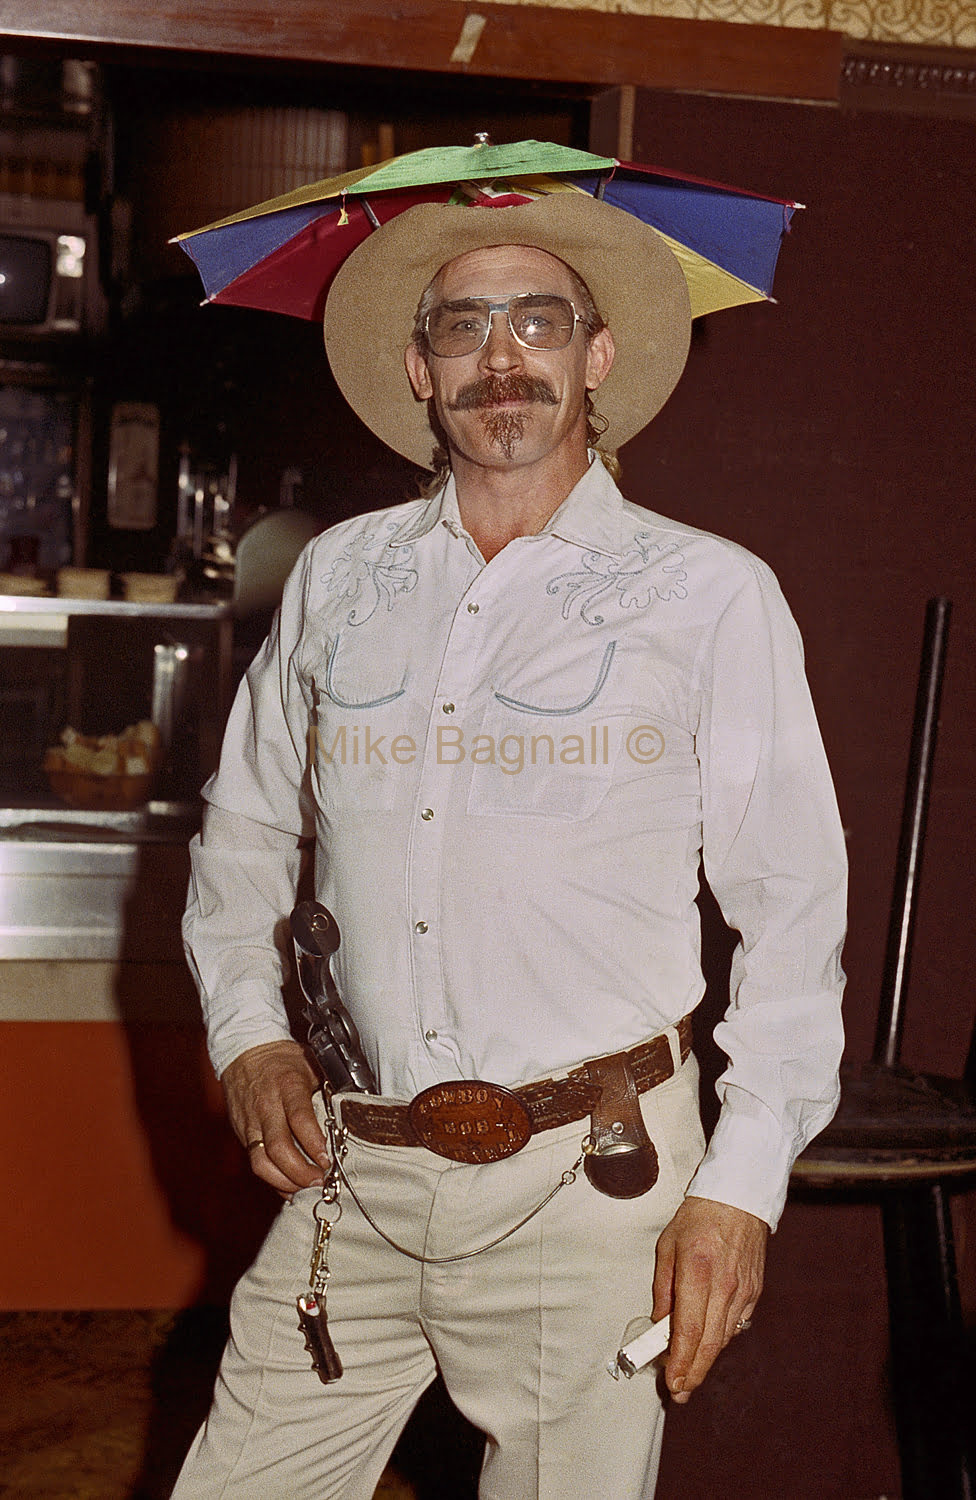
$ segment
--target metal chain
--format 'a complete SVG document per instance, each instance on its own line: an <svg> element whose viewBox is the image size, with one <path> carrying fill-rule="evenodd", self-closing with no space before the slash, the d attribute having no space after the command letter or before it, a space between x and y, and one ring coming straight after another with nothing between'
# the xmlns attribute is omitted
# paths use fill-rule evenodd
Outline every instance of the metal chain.
<svg viewBox="0 0 976 1500"><path fill-rule="evenodd" d="M505 1241L542 1211L561 1189L574 1183L587 1153L585 1146L571 1167L563 1172L559 1180L539 1203L508 1229L496 1237L472 1250L442 1257L431 1257L413 1251L397 1242L380 1227L362 1202L344 1170L342 1160L347 1150L345 1143L348 1132L343 1128L340 1132L330 1108L326 1118L332 1163L327 1185L334 1183L338 1203L338 1180L344 1184L366 1221L387 1244L413 1261L427 1265L443 1265L456 1263L477 1256Z"/></svg>
<svg viewBox="0 0 976 1500"><path fill-rule="evenodd" d="M342 1206L339 1200L339 1183L336 1174L330 1171L319 1199L316 1203L313 1212L317 1227L310 1263L310 1274L309 1287L312 1294L317 1297L323 1296L331 1276L328 1261L331 1234L342 1215ZM326 1217L330 1208L335 1208L334 1218Z"/></svg>

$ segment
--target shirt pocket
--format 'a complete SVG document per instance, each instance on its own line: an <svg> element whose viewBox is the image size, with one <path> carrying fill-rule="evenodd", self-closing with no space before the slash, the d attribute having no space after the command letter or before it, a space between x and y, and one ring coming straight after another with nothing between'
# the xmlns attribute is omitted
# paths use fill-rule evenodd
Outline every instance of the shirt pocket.
<svg viewBox="0 0 976 1500"><path fill-rule="evenodd" d="M614 708L607 692L618 642L610 640L600 653L593 651L582 661L570 660L564 669L539 670L530 662L523 667L520 680L492 688L482 723L470 743L471 777L467 809L473 815L529 815L575 821L593 815L607 794L620 748L623 716Z"/></svg>
<svg viewBox="0 0 976 1500"><path fill-rule="evenodd" d="M398 660L395 652L373 649L364 649L340 631L332 643L321 667L321 688L332 707L342 712L367 714L375 710L387 707L405 695L409 673L406 664Z"/></svg>
<svg viewBox="0 0 976 1500"><path fill-rule="evenodd" d="M314 671L316 719L310 734L311 780L319 806L329 814L387 811L394 805L398 777L412 758L405 733L407 715L409 668L395 652L370 650L368 640L349 639L349 633L339 632Z"/></svg>
<svg viewBox="0 0 976 1500"><path fill-rule="evenodd" d="M572 662L566 672L493 690L479 733L470 743L471 777L467 809L473 815L527 815L574 822L610 812L629 831L694 827L700 819L700 772L692 734L653 704L655 690L647 685L641 657L612 639L582 662Z"/></svg>

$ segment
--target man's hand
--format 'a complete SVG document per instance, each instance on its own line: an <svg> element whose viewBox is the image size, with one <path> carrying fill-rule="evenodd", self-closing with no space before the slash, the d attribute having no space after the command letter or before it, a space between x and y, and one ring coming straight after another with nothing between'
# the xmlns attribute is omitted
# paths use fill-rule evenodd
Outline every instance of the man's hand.
<svg viewBox="0 0 976 1500"><path fill-rule="evenodd" d="M654 1284L653 1320L671 1314L671 1335L664 1380L675 1402L684 1404L704 1379L719 1353L736 1333L738 1321L750 1319L762 1289L768 1228L764 1221L743 1210L706 1198L688 1197L658 1240Z"/></svg>
<svg viewBox="0 0 976 1500"><path fill-rule="evenodd" d="M220 1075L231 1124L242 1145L247 1148L253 1172L285 1197L312 1184L320 1184L329 1165L327 1143L312 1108L312 1095L321 1085L302 1047L294 1041L280 1041L257 1046L242 1053Z"/></svg>

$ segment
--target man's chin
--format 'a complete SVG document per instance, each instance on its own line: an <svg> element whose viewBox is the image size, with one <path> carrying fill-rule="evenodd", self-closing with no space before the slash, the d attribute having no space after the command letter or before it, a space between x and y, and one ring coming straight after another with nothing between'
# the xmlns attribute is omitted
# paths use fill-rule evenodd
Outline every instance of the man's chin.
<svg viewBox="0 0 976 1500"><path fill-rule="evenodd" d="M492 448L499 450L510 461L516 457L518 449L522 442L530 419L530 414L522 404L510 406L494 406L482 409L479 413L484 434Z"/></svg>

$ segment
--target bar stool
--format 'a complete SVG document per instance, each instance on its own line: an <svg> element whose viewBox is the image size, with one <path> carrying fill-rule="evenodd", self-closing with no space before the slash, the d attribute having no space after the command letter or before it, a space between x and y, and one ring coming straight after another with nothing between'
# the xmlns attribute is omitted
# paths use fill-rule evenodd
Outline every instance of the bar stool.
<svg viewBox="0 0 976 1500"><path fill-rule="evenodd" d="M849 1192L878 1202L882 1218L889 1310L893 1399L901 1465L903 1500L976 1500L971 1379L961 1312L948 1194L976 1181L976 1099L972 1078L956 1080L917 1073L900 1065L901 1041L951 603L935 597L928 604L875 1046L871 1062L841 1065L841 1103L834 1120L797 1160L792 1181L806 1189Z"/></svg>

